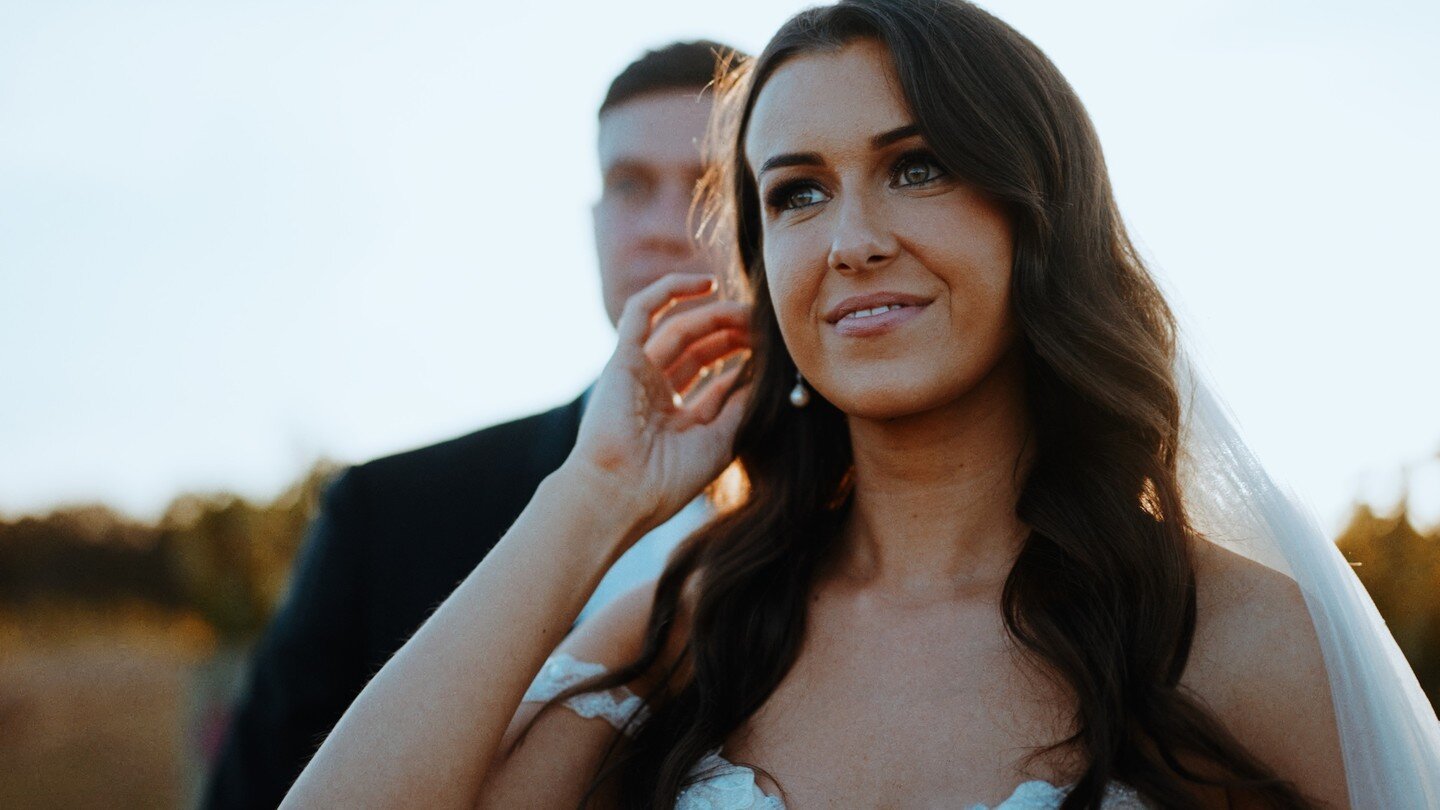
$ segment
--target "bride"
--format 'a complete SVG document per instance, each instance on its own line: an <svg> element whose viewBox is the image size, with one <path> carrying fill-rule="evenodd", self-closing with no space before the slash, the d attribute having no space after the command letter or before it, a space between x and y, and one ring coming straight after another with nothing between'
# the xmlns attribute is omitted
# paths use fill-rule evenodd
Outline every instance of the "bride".
<svg viewBox="0 0 1440 810"><path fill-rule="evenodd" d="M738 281L672 274L631 299L619 323L620 346L598 382L574 451L486 559L364 689L292 789L287 806L808 808L857 807L1135 808L1437 806L1440 731L1393 642L1339 555L1258 470L1178 351L1174 318L1124 232L1093 128L1072 89L1034 44L983 11L956 0L846 0L789 20L758 59L728 77L716 131L728 153L712 183L712 209L737 244ZM565 636L608 565L735 461L743 472L739 500L677 549L663 575Z"/></svg>

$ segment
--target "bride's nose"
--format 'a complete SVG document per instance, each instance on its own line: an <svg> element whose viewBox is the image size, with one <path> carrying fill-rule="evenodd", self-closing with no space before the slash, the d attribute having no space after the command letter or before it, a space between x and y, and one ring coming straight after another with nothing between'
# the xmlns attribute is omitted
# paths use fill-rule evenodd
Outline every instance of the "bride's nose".
<svg viewBox="0 0 1440 810"><path fill-rule="evenodd" d="M843 273L854 273L878 269L892 261L898 252L898 242L883 209L883 202L865 199L862 195L848 195L838 200L839 210L834 221L834 230L827 262L830 269Z"/></svg>

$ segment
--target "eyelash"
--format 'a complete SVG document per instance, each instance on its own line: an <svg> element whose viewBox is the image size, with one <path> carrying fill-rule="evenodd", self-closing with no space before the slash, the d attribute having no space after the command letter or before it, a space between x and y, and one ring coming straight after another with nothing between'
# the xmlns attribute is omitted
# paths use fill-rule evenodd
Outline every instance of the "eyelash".
<svg viewBox="0 0 1440 810"><path fill-rule="evenodd" d="M948 173L930 151L922 149L915 149L901 155L892 167L891 174L892 181L900 176L903 168L910 164L926 163L935 170L934 176L916 183L906 184L906 187L913 187L926 186L946 177Z"/></svg>
<svg viewBox="0 0 1440 810"><path fill-rule="evenodd" d="M902 154L892 166L890 173L892 185L910 188L927 186L944 178L949 175L940 165L932 153L927 150L917 149ZM779 185L766 195L766 203L772 210L783 211L799 210L819 203L810 203L805 205L793 206L787 204L795 194L804 190L820 190L818 184L811 180L801 179ZM935 170L935 174L925 180L907 184L899 184L895 182L901 175L904 168L917 163L925 163Z"/></svg>

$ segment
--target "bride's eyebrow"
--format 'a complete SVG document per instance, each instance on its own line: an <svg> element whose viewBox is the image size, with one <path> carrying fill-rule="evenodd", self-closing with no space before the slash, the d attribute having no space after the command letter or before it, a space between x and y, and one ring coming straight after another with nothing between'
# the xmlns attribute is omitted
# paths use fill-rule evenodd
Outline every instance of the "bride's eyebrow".
<svg viewBox="0 0 1440 810"><path fill-rule="evenodd" d="M910 123L872 137L871 142L871 149L877 151L895 143L920 134L920 127L914 123Z"/></svg>
<svg viewBox="0 0 1440 810"><path fill-rule="evenodd" d="M794 166L818 166L823 165L824 161L820 154L815 152L806 152L802 153L784 153L771 157L764 162L757 174L757 178L766 172L778 168Z"/></svg>
<svg viewBox="0 0 1440 810"><path fill-rule="evenodd" d="M815 152L800 152L798 153L784 153L771 157L764 162L757 174L757 178L772 169L795 166L816 166L823 165L824 161L821 155ZM909 123L872 137L870 143L872 150L879 150L895 143L920 134L920 129L917 124Z"/></svg>

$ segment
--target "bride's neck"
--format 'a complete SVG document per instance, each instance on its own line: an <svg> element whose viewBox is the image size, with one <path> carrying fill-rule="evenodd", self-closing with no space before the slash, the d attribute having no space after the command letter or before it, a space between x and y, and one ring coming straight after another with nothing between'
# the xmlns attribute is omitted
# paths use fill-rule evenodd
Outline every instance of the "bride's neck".
<svg viewBox="0 0 1440 810"><path fill-rule="evenodd" d="M896 420L849 420L854 459L854 502L841 536L841 551L836 560L836 574L852 583L885 592L897 598L921 601L949 598L975 589L992 590L1002 584L1027 531L1013 512L1034 443L1026 444L1028 421L1021 363L1012 355L965 396L945 407Z"/></svg>

